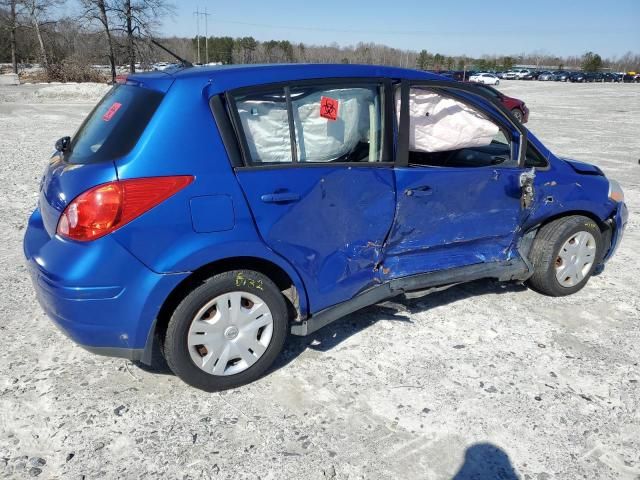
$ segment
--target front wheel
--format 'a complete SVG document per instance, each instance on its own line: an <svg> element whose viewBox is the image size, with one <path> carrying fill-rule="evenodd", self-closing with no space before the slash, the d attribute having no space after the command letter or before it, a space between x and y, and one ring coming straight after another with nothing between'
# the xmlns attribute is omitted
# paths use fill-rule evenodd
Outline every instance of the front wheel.
<svg viewBox="0 0 640 480"><path fill-rule="evenodd" d="M591 276L602 256L603 246L602 234L597 224L589 218L582 216L571 216L555 220L542 227L536 236L530 254L530 258L534 268L534 274L528 281L529 286L538 292L551 296L562 296L574 293L582 289Z"/></svg>
<svg viewBox="0 0 640 480"><path fill-rule="evenodd" d="M175 374L188 384L206 391L216 391L237 387L255 380L264 374L282 350L288 332L288 317L287 308L283 295L271 280L258 272L246 270L237 270L216 275L210 278L190 293L178 306L170 319L164 341L164 352L168 365Z"/></svg>

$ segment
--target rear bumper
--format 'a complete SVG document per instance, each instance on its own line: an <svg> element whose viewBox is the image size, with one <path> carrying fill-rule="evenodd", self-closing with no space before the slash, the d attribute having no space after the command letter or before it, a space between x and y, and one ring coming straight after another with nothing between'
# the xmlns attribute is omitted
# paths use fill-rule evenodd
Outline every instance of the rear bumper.
<svg viewBox="0 0 640 480"><path fill-rule="evenodd" d="M37 209L31 216L24 238L24 251L32 281L39 303L50 318L67 336L86 349L98 354L128 358L134 360L149 360L156 316L168 295L187 274L158 274L148 269L109 235L93 242L82 243L65 240L56 236L50 237L44 227L40 213Z"/></svg>

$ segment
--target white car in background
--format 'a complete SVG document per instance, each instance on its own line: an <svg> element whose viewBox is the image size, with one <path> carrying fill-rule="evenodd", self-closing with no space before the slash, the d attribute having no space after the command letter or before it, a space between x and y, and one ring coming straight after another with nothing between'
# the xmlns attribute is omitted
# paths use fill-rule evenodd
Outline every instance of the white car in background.
<svg viewBox="0 0 640 480"><path fill-rule="evenodd" d="M516 79L522 80L525 76L533 72L529 69L522 69L516 72Z"/></svg>
<svg viewBox="0 0 640 480"><path fill-rule="evenodd" d="M505 79L513 80L514 79L521 79L526 75L532 72L528 69L515 69L507 72L504 76Z"/></svg>
<svg viewBox="0 0 640 480"><path fill-rule="evenodd" d="M488 73L479 73L472 75L469 79L470 82L480 83L490 85L499 85L500 81L498 77L494 74Z"/></svg>

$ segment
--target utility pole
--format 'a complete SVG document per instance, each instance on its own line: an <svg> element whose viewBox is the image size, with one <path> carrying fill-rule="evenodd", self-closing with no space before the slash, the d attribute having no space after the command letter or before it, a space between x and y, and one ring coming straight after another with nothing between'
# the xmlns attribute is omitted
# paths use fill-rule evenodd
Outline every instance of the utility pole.
<svg viewBox="0 0 640 480"><path fill-rule="evenodd" d="M205 19L205 54L206 62L204 63L208 64L209 62L208 47L208 17L212 15L208 13L207 14L207 10L205 6L205 12L200 14L203 15Z"/></svg>
<svg viewBox="0 0 640 480"><path fill-rule="evenodd" d="M198 9L192 13L196 16L197 26L197 37L196 35L197 43L197 63L199 64L201 63L200 54L200 45L199 40L200 42L199 27L199 21L201 13L200 13Z"/></svg>

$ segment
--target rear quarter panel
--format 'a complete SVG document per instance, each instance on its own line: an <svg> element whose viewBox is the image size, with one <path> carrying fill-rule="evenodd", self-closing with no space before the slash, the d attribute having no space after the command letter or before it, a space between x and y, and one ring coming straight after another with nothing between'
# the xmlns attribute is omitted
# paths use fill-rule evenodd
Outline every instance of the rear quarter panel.
<svg viewBox="0 0 640 480"><path fill-rule="evenodd" d="M135 148L130 154L116 162L119 179L173 175L192 175L196 178L191 185L114 233L116 240L152 270L159 273L189 272L220 259L244 256L258 257L273 262L289 274L299 292L301 312L306 312L307 304L304 286L294 268L285 260L267 247L258 234L250 212L229 161L208 103L209 84L201 78L189 78L174 82ZM196 215L206 214L207 218L193 220L191 202L202 197L224 198L226 202L212 202L232 208L232 212L205 211L201 208L193 209ZM197 228L204 224L206 228Z"/></svg>

